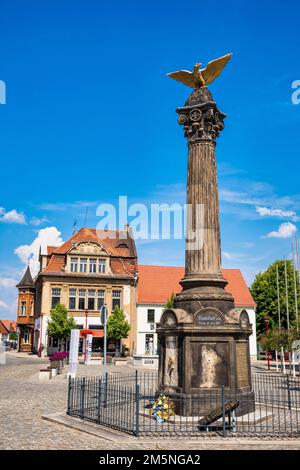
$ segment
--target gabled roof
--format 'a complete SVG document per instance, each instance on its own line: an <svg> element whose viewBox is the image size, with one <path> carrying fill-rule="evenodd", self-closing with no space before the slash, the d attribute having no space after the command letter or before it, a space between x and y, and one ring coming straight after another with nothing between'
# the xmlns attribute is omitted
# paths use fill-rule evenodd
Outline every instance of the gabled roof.
<svg viewBox="0 0 300 470"><path fill-rule="evenodd" d="M128 276L133 277L137 269L137 257L134 239L130 235L130 228L121 231L101 230L90 228L82 228L59 247L48 246L47 251L49 262L41 273L64 274L67 253L71 251L74 246L80 243L86 243L91 242L99 244L110 256L110 265L113 274L117 276Z"/></svg>
<svg viewBox="0 0 300 470"><path fill-rule="evenodd" d="M30 270L30 269L29 265L28 265L25 273L22 279L17 285L16 287L19 288L33 288L34 286L34 284Z"/></svg>
<svg viewBox="0 0 300 470"><path fill-rule="evenodd" d="M138 283L138 304L157 304L164 305L170 297L172 293L179 293L183 289L179 283L184 275L184 267L142 265L138 265L138 274L139 278ZM223 276L229 282L224 290L231 292L234 298L236 307L255 307L255 303L240 270L238 269L222 269Z"/></svg>
<svg viewBox="0 0 300 470"><path fill-rule="evenodd" d="M0 320L0 323L9 334L9 331L16 331L17 327L17 323L15 321L7 320Z"/></svg>
<svg viewBox="0 0 300 470"><path fill-rule="evenodd" d="M137 257L136 253L135 244L132 237L129 236L129 230L100 230L92 228L82 228L71 237L64 243L53 251L54 254L65 254L72 249L75 243L86 242L94 242L100 244L109 253L113 256L130 257Z"/></svg>

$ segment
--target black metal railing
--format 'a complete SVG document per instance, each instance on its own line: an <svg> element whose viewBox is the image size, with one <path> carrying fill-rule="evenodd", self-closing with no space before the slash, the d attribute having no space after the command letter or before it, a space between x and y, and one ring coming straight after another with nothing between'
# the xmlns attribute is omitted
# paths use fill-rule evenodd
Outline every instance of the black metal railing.
<svg viewBox="0 0 300 470"><path fill-rule="evenodd" d="M157 387L158 383L157 372L137 372L133 373L125 373L108 374L104 377L83 377L69 380L67 414L139 436L152 434L161 435L171 435L202 436L213 433L224 436L239 435L294 435L300 433L300 378L289 375L281 375L261 373L254 373L252 377L252 391L243 393L238 392L234 393L230 392L224 387L206 392L198 393L186 398L171 393L163 399L164 403L157 405Z"/></svg>

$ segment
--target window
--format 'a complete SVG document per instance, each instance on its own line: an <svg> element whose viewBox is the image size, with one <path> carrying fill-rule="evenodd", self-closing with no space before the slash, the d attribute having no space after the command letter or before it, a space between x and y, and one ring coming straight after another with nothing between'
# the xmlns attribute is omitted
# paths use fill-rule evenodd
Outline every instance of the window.
<svg viewBox="0 0 300 470"><path fill-rule="evenodd" d="M98 269L99 273L105 273L105 269L106 263L105 259L99 259L99 264Z"/></svg>
<svg viewBox="0 0 300 470"><path fill-rule="evenodd" d="M105 302L105 290L99 290L98 293L98 299L97 308L99 311L104 304Z"/></svg>
<svg viewBox="0 0 300 470"><path fill-rule="evenodd" d="M27 311L26 305L26 301L22 300L20 306L20 316L26 316L26 309Z"/></svg>
<svg viewBox="0 0 300 470"><path fill-rule="evenodd" d="M84 310L85 308L86 292L86 290L84 289L79 289L79 294L78 305L78 309L80 310Z"/></svg>
<svg viewBox="0 0 300 470"><path fill-rule="evenodd" d="M34 304L33 300L31 300L30 305L30 316L33 316L34 314Z"/></svg>
<svg viewBox="0 0 300 470"><path fill-rule="evenodd" d="M103 326L99 325L95 325L91 324L89 325L89 329L94 330L99 330L103 329Z"/></svg>
<svg viewBox="0 0 300 470"><path fill-rule="evenodd" d="M77 272L78 268L78 258L71 258L71 272Z"/></svg>
<svg viewBox="0 0 300 470"><path fill-rule="evenodd" d="M113 290L112 293L112 309L113 311L116 307L120 308L121 306L121 291L119 290Z"/></svg>
<svg viewBox="0 0 300 470"><path fill-rule="evenodd" d="M28 344L30 341L30 331L27 329L25 329L24 333L24 338L23 336L24 340L23 338L24 343Z"/></svg>
<svg viewBox="0 0 300 470"><path fill-rule="evenodd" d="M148 309L147 312L147 322L150 323L155 323L155 310L153 309Z"/></svg>
<svg viewBox="0 0 300 470"><path fill-rule="evenodd" d="M90 273L96 273L97 271L97 260L94 258L90 258L89 263L89 269Z"/></svg>
<svg viewBox="0 0 300 470"><path fill-rule="evenodd" d="M69 309L72 310L76 309L76 289L74 288L70 288L69 291Z"/></svg>
<svg viewBox="0 0 300 470"><path fill-rule="evenodd" d="M88 310L95 310L95 290L93 289L89 289L88 292Z"/></svg>
<svg viewBox="0 0 300 470"><path fill-rule="evenodd" d="M60 297L61 289L59 288L52 288L52 300L51 304L53 309L57 304L61 303L60 302Z"/></svg>
<svg viewBox="0 0 300 470"><path fill-rule="evenodd" d="M82 273L86 273L87 271L87 258L80 258L80 272Z"/></svg>

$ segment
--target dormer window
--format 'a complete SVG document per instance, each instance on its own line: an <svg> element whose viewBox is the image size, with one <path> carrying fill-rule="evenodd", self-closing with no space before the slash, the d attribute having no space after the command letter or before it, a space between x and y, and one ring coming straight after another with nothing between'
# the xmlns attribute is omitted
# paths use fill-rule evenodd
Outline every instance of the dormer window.
<svg viewBox="0 0 300 470"><path fill-rule="evenodd" d="M77 272L78 268L78 258L71 257L71 272Z"/></svg>
<svg viewBox="0 0 300 470"><path fill-rule="evenodd" d="M128 245L124 243L122 243L118 245L117 248L124 248L128 249Z"/></svg>
<svg viewBox="0 0 300 470"><path fill-rule="evenodd" d="M82 273L86 273L87 271L87 258L80 258L80 272Z"/></svg>
<svg viewBox="0 0 300 470"><path fill-rule="evenodd" d="M99 259L98 270L99 273L105 273L106 262L105 259Z"/></svg>
<svg viewBox="0 0 300 470"><path fill-rule="evenodd" d="M90 273L96 273L97 271L97 259L95 258L90 258L89 263L89 269Z"/></svg>

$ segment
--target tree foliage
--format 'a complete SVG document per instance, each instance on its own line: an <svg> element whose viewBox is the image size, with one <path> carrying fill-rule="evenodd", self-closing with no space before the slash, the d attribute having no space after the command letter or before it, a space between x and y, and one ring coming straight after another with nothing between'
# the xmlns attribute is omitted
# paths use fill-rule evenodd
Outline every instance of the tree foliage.
<svg viewBox="0 0 300 470"><path fill-rule="evenodd" d="M58 339L63 339L67 338L71 336L71 330L77 328L77 325L73 317L68 317L68 311L65 305L61 304L57 304L50 312L50 319L48 323L47 329L47 333L50 337Z"/></svg>
<svg viewBox="0 0 300 470"><path fill-rule="evenodd" d="M285 282L285 264L283 260L277 260L265 271L256 275L254 280L250 289L253 297L256 303L256 321L258 337L264 333L266 328L264 319L269 318L269 326L271 330L279 327L278 316L277 286L276 271L276 266L278 266L279 280L280 313L281 315L281 327L286 330L287 326L286 295ZM294 279L294 268L291 261L287 261L287 273L288 295L290 327L296 326ZM300 314L300 291L297 277L297 298L299 314Z"/></svg>
<svg viewBox="0 0 300 470"><path fill-rule="evenodd" d="M124 311L118 307L116 307L108 318L107 323L107 337L112 340L119 341L124 338L127 338L130 330L130 326L128 322L125 318Z"/></svg>
<svg viewBox="0 0 300 470"><path fill-rule="evenodd" d="M279 351L283 348L283 350L289 352L293 352L293 342L300 339L300 332L296 328L292 328L289 330L276 328L272 330L269 330L268 335L265 334L261 336L260 340L260 344L263 350L268 351L276 350Z"/></svg>
<svg viewBox="0 0 300 470"><path fill-rule="evenodd" d="M18 340L18 333L11 327L10 326L9 335L9 340L14 341Z"/></svg>

